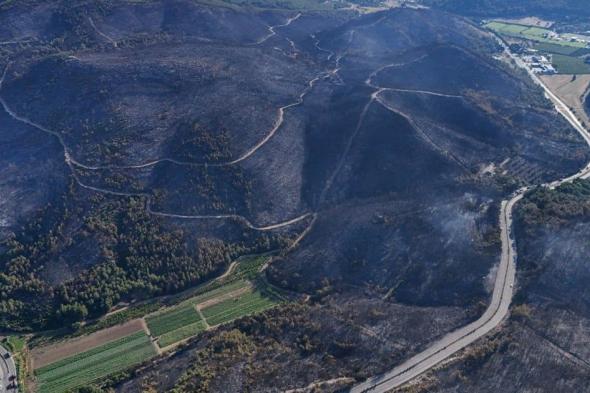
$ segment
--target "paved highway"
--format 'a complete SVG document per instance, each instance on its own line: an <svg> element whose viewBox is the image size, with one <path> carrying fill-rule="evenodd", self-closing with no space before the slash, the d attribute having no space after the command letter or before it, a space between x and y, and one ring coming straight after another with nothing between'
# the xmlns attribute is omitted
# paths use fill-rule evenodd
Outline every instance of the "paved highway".
<svg viewBox="0 0 590 393"><path fill-rule="evenodd" d="M512 298L516 272L515 266L517 255L516 247L512 233L512 220L513 208L529 188L521 188L501 204L500 221L502 252L491 301L485 312L478 320L447 335L422 352L409 359L397 367L381 375L370 378L366 381L356 385L351 389L351 393L359 393L368 392L385 393L406 383L414 378L431 369L485 335L498 326L507 315ZM543 88L547 98L551 100L557 110L580 134L590 146L590 134L565 104L517 57L511 54L505 44L501 41L504 50L515 62L518 66L524 68L535 82ZM550 188L554 188L564 183L572 181L578 178L586 178L590 176L590 164L577 173L562 179L543 185Z"/></svg>
<svg viewBox="0 0 590 393"><path fill-rule="evenodd" d="M516 250L511 233L512 229L512 210L514 206L523 196L526 189L520 189L510 200L502 202L500 222L502 241L502 254L491 302L484 314L476 321L445 336L426 350L418 354L392 370L382 375L371 378L364 382L355 386L351 389L351 393L372 392L387 392L405 383L435 366L444 360L488 333L498 325L507 314L512 297L515 278L515 268Z"/></svg>
<svg viewBox="0 0 590 393"><path fill-rule="evenodd" d="M13 382L12 377L17 375L16 366L14 361L12 357L9 353L4 347L0 346L0 393L16 393L18 389L15 387L9 388Z"/></svg>

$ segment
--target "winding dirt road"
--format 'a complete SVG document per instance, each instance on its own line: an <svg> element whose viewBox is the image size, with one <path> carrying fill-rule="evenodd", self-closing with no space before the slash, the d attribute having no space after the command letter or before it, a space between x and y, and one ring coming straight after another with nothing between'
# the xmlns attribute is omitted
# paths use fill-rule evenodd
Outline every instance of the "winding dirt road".
<svg viewBox="0 0 590 393"><path fill-rule="evenodd" d="M139 164L118 166L114 165L105 165L99 166L82 163L74 158L61 134L18 114L10 108L4 98L0 95L0 103L5 111L14 119L55 137L60 144L64 152L64 160L77 184L84 189L108 195L132 197L134 196L146 198L146 210L151 214L162 217L193 220L198 219L231 219L241 222L251 229L259 231L270 231L291 225L301 221L313 215L313 213L306 213L282 222L261 226L253 223L241 215L231 214L207 215L187 215L152 210L152 196L147 193L135 193L111 190L105 188L92 186L84 183L76 171L77 168L93 171L102 170L133 169L140 169L157 165L163 162L167 162L182 166L217 167L223 167L237 164L249 158L267 143L276 133L284 123L285 111L303 104L305 97L319 80L335 76L339 69L339 61L336 61L335 68L320 73L308 82L306 86L294 102L284 105L278 109L278 116L273 126L264 138L237 158L229 162L217 163L200 163L178 160L168 157L154 160ZM255 44L260 44L276 34L275 28L287 26L302 16L299 13L282 24L269 27L270 34ZM0 92L10 66L8 62L0 78Z"/></svg>
<svg viewBox="0 0 590 393"><path fill-rule="evenodd" d="M356 385L349 391L353 393L372 392L385 393L404 384L431 369L485 335L500 325L508 314L513 294L513 289L516 277L516 267L517 251L512 232L513 228L512 218L514 206L521 200L529 188L525 187L515 192L509 199L502 202L499 222L501 231L502 251L500 263L496 276L492 298L488 307L484 313L478 320L447 335L433 344L429 348L409 359L400 365L385 373L371 378L362 383ZM590 134L569 109L556 95L552 93L544 83L517 58L510 53L506 45L502 42L505 52L515 61L517 65L526 69L532 79L544 89L547 98L552 101L557 111L573 126L590 146ZM549 188L553 188L576 179L590 177L590 164L577 173L560 180L542 185ZM370 77L367 82L372 82Z"/></svg>
<svg viewBox="0 0 590 393"><path fill-rule="evenodd" d="M259 45L263 43L269 39L277 34L275 30L276 28L285 27L289 26L290 24L300 18L303 14L299 13L294 16L290 18L288 18L286 22L282 24L270 26L268 26L269 33L257 41L252 44L253 45Z"/></svg>

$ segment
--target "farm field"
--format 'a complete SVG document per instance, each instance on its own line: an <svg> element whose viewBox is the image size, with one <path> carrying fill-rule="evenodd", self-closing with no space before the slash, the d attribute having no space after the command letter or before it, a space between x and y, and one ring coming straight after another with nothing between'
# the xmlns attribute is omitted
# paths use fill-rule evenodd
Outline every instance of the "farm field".
<svg viewBox="0 0 590 393"><path fill-rule="evenodd" d="M65 392L116 372L121 371L140 363L156 355L156 351L149 337L142 331L133 334L67 358L61 360L38 369L35 372L37 379L39 393L58 393Z"/></svg>
<svg viewBox="0 0 590 393"><path fill-rule="evenodd" d="M534 49L544 52L555 54L560 54L570 56L575 55L577 52L586 50L584 48L580 48L548 43L543 42L541 43L535 43L533 46Z"/></svg>
<svg viewBox="0 0 590 393"><path fill-rule="evenodd" d="M260 312L269 308L276 304L276 302L257 291L255 291L243 295L238 298L226 300L203 309L202 312L209 325L213 326L225 323L233 320L253 313Z"/></svg>
<svg viewBox="0 0 590 393"><path fill-rule="evenodd" d="M583 122L590 125L590 118L584 107L584 100L585 94L590 88L590 74L578 75L574 77L571 75L545 75L540 77L543 81L551 90L554 93L568 105L576 116Z"/></svg>
<svg viewBox="0 0 590 393"><path fill-rule="evenodd" d="M174 305L122 324L98 331L88 335L35 348L32 357L38 389L39 393L61 393L87 384L140 363L156 355L160 348L171 349L173 345L195 336L213 326L229 322L241 317L265 310L275 305L281 296L273 293L271 288L260 279L259 272L268 256L245 258L237 262L229 274L212 282L194 295ZM156 343L152 342L152 338L157 338Z"/></svg>
<svg viewBox="0 0 590 393"><path fill-rule="evenodd" d="M238 280L234 281L230 281L226 284L215 288L191 298L184 301L182 304L189 304L193 306L210 300L234 291L251 286L250 282L246 280Z"/></svg>
<svg viewBox="0 0 590 393"><path fill-rule="evenodd" d="M552 31L550 30L538 27L533 27L501 22L494 21L486 24L484 26L502 35L545 43L552 44L560 46L578 48L583 48L587 46L581 42L573 42L565 40L559 40L543 37Z"/></svg>
<svg viewBox="0 0 590 393"><path fill-rule="evenodd" d="M260 292L255 290L251 282L246 280L236 280L207 292L186 300L179 305L161 313L146 317L147 324L151 335L158 338L158 347L164 348L181 341L194 336L212 326L231 321L240 317L261 311L277 303L268 296L264 297ZM203 314L205 319L203 320L197 311L196 307L206 310Z"/></svg>
<svg viewBox="0 0 590 393"><path fill-rule="evenodd" d="M552 63L560 74L590 74L590 64L584 62L584 58L554 54Z"/></svg>
<svg viewBox="0 0 590 393"><path fill-rule="evenodd" d="M158 345L162 348L164 348L168 346L197 335L208 328L204 320L199 320L198 322L184 326L175 330L169 332L161 336L158 341Z"/></svg>
<svg viewBox="0 0 590 393"><path fill-rule="evenodd" d="M32 361L35 369L39 369L49 364L54 363L62 359L70 357L87 350L128 336L137 332L143 331L143 321L139 319L134 319L123 324L104 329L88 335L69 340L64 342L59 342L51 345L34 348L31 354Z"/></svg>
<svg viewBox="0 0 590 393"><path fill-rule="evenodd" d="M188 303L181 306L175 307L165 312L146 317L146 321L151 335L156 337L167 333L188 325L190 325L200 321L201 319L199 315L192 304Z"/></svg>

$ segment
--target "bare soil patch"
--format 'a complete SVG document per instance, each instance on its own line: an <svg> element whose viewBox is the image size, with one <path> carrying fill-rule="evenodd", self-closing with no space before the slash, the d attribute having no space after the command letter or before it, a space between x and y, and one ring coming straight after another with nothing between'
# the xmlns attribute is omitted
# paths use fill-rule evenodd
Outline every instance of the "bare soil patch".
<svg viewBox="0 0 590 393"><path fill-rule="evenodd" d="M144 326L141 319L135 319L123 324L115 326L84 336L47 346L36 348L31 352L31 356L33 368L37 369L65 358L69 357L123 337L144 329Z"/></svg>
<svg viewBox="0 0 590 393"><path fill-rule="evenodd" d="M547 76L541 76L542 79L553 92L569 106L579 119L588 124L590 124L590 115L585 111L584 102L590 86L590 75L577 75L574 81L573 79L573 75L549 75Z"/></svg>
<svg viewBox="0 0 590 393"><path fill-rule="evenodd" d="M517 19L496 19L496 20L508 23L514 23L527 26L546 28L551 28L555 22L544 20L533 16L531 17L525 17Z"/></svg>
<svg viewBox="0 0 590 393"><path fill-rule="evenodd" d="M239 296L245 293L253 291L251 286L247 286L222 295L198 304L197 307L200 309L208 307L217 304L226 300L234 298Z"/></svg>

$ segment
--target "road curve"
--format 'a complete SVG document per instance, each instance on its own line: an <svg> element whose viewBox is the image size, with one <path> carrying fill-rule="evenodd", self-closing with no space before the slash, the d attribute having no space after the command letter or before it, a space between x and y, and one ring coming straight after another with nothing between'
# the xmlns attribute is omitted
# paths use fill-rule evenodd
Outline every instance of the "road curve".
<svg viewBox="0 0 590 393"><path fill-rule="evenodd" d="M0 345L0 393L16 393L18 390L18 388L14 386L9 388L13 382L11 378L16 377L17 373L16 366L12 356L4 347Z"/></svg>
<svg viewBox="0 0 590 393"><path fill-rule="evenodd" d="M514 206L523 196L526 189L521 189L508 201L503 201L501 210L500 223L502 242L502 254L490 305L479 319L445 336L427 349L411 358L392 370L382 375L371 378L364 382L353 387L350 393L373 392L385 393L405 383L435 366L491 331L502 321L507 314L512 297L515 278L515 268L516 250L512 234L512 210Z"/></svg>
<svg viewBox="0 0 590 393"><path fill-rule="evenodd" d="M510 199L501 202L500 222L502 249L500 263L496 276L492 298L488 307L482 316L477 320L443 337L424 351L418 354L386 373L373 377L352 387L350 393L361 393L368 392L385 393L404 384L434 367L482 337L501 324L508 313L513 294L513 288L516 276L516 266L517 252L514 240L512 218L514 206L521 200L530 187L524 187L515 192ZM590 146L590 134L565 104L524 64L517 57L512 55L503 41L500 42L507 54L513 59L518 66L526 69L533 81L542 87L547 98L552 101L557 111L573 126ZM590 177L590 163L574 175L549 183L541 185L549 188L553 188L576 179ZM372 84L370 76L366 84Z"/></svg>
<svg viewBox="0 0 590 393"><path fill-rule="evenodd" d="M15 113L0 95L0 105L9 116L18 121L55 137L63 149L64 155L64 160L77 184L84 189L108 195L130 197L146 197L146 210L150 214L162 217L192 220L220 219L218 220L232 219L242 223L250 229L258 231L270 231L294 224L312 215L312 213L305 213L299 216L281 222L259 226L253 223L243 216L235 214L203 215L186 215L152 210L152 196L144 192L133 192L117 191L85 184L77 173L75 168L81 168L89 170L123 168L111 166L100 167L90 166L76 161L72 156L62 136L58 133ZM244 160L253 154L271 138L281 125L283 121L284 110L302 104L305 96L313 87L317 81L334 75L339 70L337 68L322 73L309 81L306 87L295 102L279 108L280 115L271 134L241 157L229 163L207 164L211 166L219 166L232 165ZM165 158L144 164L130 166L125 168L141 168L153 165L165 161L173 162L180 165L201 165ZM7 73L10 62L5 67L0 79L0 92Z"/></svg>

